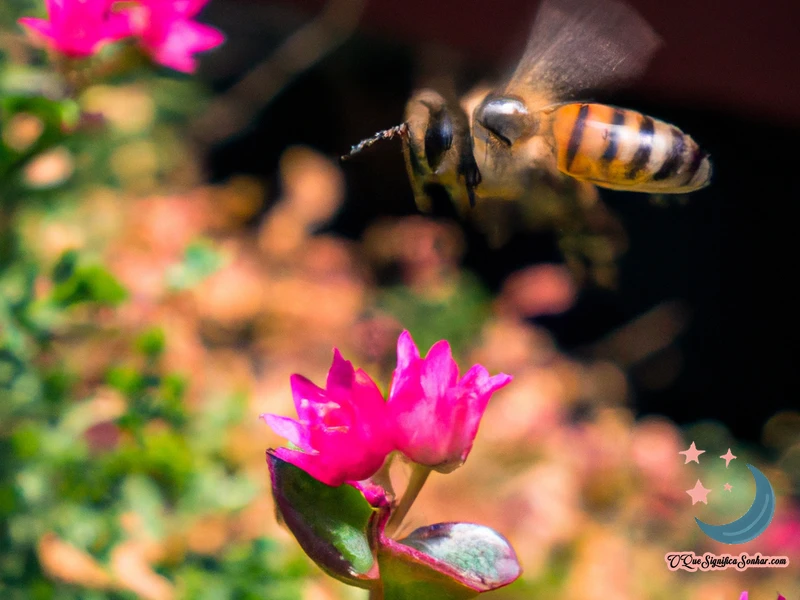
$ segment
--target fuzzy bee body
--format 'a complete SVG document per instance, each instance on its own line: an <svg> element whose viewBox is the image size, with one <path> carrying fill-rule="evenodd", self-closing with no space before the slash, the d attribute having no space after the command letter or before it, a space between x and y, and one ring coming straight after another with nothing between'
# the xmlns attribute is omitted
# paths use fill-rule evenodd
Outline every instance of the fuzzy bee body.
<svg viewBox="0 0 800 600"><path fill-rule="evenodd" d="M656 193L686 193L708 185L711 169L709 159L692 138L673 126L635 111L600 104L570 103L556 109L553 116L552 133L555 144L558 170L572 177L611 189Z"/></svg>
<svg viewBox="0 0 800 600"><path fill-rule="evenodd" d="M641 74L661 41L639 14L621 0L542 0L525 52L511 76L501 86L477 88L459 100L430 89L418 90L407 103L404 123L353 146L351 155L376 141L399 135L403 138L405 161L418 207L427 211L434 188L442 188L456 205L464 210L480 201L519 200L528 216L538 211L561 217L557 227L564 231L567 213L573 221L595 200L594 186L612 189L657 194L683 194L709 185L712 170L710 160L691 137L673 125L638 112L588 101L596 91L611 89ZM556 195L563 199L562 207L556 210L547 198Z"/></svg>
<svg viewBox="0 0 800 600"><path fill-rule="evenodd" d="M543 0L526 51L508 82L498 87L477 89L458 102L429 89L416 92L407 104L404 137L406 163L419 207L427 208L430 185L442 186L457 205L474 205L476 199L530 199L539 182L569 179L611 189L662 194L680 194L706 187L712 174L709 158L689 135L667 123L632 110L583 101L597 90L612 88L642 72L660 42L658 37L634 10L619 0Z"/></svg>

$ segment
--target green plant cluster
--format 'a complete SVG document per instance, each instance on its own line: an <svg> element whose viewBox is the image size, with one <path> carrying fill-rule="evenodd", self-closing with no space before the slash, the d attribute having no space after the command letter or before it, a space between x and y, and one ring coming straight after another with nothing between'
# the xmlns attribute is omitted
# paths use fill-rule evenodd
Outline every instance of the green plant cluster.
<svg viewBox="0 0 800 600"><path fill-rule="evenodd" d="M258 495L261 485L226 457L222 447L228 428L244 420L244 398L234 395L195 410L186 403L187 378L164 368L165 332L156 324L144 322L121 356L112 350L100 376L74 370L68 355L97 336L118 334L105 317L130 301L128 291L105 265L97 248L67 249L53 263L29 246L23 232L32 215L40 219L78 205L89 185L125 185L108 168L109 153L127 139L104 127L93 127L91 119L42 67L20 63L12 56L21 42L11 35L0 49L0 334L0 595L4 600L145 598L129 588L123 566L115 565L115 553L128 546L137 561L147 546L160 549L144 563L149 576L169 582L178 597L205 599L297 599L308 564L294 555L286 557L277 543L264 536L231 539L204 553L185 543L187 530L208 515L224 519L236 515ZM175 135L169 125L180 122L203 96L193 83L140 76L158 110L156 124L135 136L160 142ZM186 249L185 260L170 271L170 288L181 291L199 283L222 263L212 245L197 242ZM56 147L66 147L76 159L75 171L51 185L32 186L28 170L35 160ZM39 127L29 144L18 144L11 136L22 117ZM12 6L2 7L0 19L13 30ZM96 567L94 581L80 567L88 561Z"/></svg>

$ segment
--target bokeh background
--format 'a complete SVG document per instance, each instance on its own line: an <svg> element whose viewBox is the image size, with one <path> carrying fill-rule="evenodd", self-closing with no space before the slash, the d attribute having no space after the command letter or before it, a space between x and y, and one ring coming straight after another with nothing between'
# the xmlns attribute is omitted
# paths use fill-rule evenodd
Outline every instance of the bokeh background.
<svg viewBox="0 0 800 600"><path fill-rule="evenodd" d="M0 207L0 598L346 599L365 596L322 575L274 519L263 450L283 443L257 418L262 411L291 415L290 373L323 381L334 345L387 389L397 334L408 327L421 347L448 338L465 369L476 361L516 378L491 401L469 462L452 475L432 477L405 527L465 519L490 525L511 539L526 572L520 581L489 596L508 598L728 600L749 588L751 598L800 598L800 409L794 388L794 203L800 190L793 172L800 121L799 10L785 0L754 7L747 3L634 2L665 42L645 78L607 100L678 124L711 153L715 168L713 186L684 198L602 192L574 214L553 198L511 220L505 209L462 219L444 203L428 216L416 211L397 139L379 145L343 166L337 158L361 138L400 122L409 93L426 84L463 90L506 73L524 44L536 2L340 0L213 0L201 17L227 34L226 45L204 57L197 76L183 76L141 64L84 88L76 100L61 99L45 55L27 45L14 19L42 10L36 2L13 1L0 6ZM731 552L700 534L693 517L714 523L734 519L750 505L753 484L744 462L753 462L768 475L778 496L778 511L767 533L735 551L790 556L790 568L673 574L664 563L665 551ZM712 490L708 504L693 505L686 492L698 477ZM705 451L700 465L685 465L679 453L693 441ZM719 457L729 446L737 458L727 471Z"/></svg>

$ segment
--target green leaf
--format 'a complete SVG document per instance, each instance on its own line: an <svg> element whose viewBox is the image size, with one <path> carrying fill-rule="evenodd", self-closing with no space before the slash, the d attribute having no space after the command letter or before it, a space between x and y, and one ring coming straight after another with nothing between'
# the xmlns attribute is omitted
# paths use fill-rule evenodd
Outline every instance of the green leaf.
<svg viewBox="0 0 800 600"><path fill-rule="evenodd" d="M53 280L55 284L52 293L52 301L58 305L66 307L85 302L91 302L111 306L116 306L126 299L127 293L124 287L103 267L97 264L81 265L77 256L69 250L60 259L53 272Z"/></svg>
<svg viewBox="0 0 800 600"><path fill-rule="evenodd" d="M53 282L57 284L64 283L72 277L76 269L79 256L77 250L71 249L63 253L53 268L51 277Z"/></svg>
<svg viewBox="0 0 800 600"><path fill-rule="evenodd" d="M505 538L488 527L467 523L443 523L417 529L400 542L386 538L382 539L378 555L381 577L384 588L384 600L417 600L422 597L431 600L465 600L509 584L519 577L521 570L513 549Z"/></svg>
<svg viewBox="0 0 800 600"><path fill-rule="evenodd" d="M13 432L11 436L12 447L16 458L23 460L28 460L36 457L40 451L41 447L42 427L36 423L30 422L20 424Z"/></svg>
<svg viewBox="0 0 800 600"><path fill-rule="evenodd" d="M53 100L37 94L15 94L0 94L0 129L4 129L15 115L24 114L36 119L41 123L42 133L27 147L19 149L13 149L0 141L0 178L19 168L30 158L54 146L65 138L70 127L74 125L78 111L77 105L72 100Z"/></svg>
<svg viewBox="0 0 800 600"><path fill-rule="evenodd" d="M149 537L156 539L162 539L165 531L165 511L163 497L157 485L150 478L137 474L128 476L122 486L122 503L126 510L134 511L140 518L142 531Z"/></svg>
<svg viewBox="0 0 800 600"><path fill-rule="evenodd" d="M15 380L26 372L26 365L16 354L4 348L0 348L0 386L3 389L10 389ZM0 337L0 342L4 341Z"/></svg>
<svg viewBox="0 0 800 600"><path fill-rule="evenodd" d="M14 310L19 309L29 304L33 298L34 294L34 286L37 273L35 267L29 263L18 261L4 269L0 274L0 293L4 302L10 309Z"/></svg>
<svg viewBox="0 0 800 600"><path fill-rule="evenodd" d="M197 285L222 267L225 261L223 256L209 242L202 240L196 240L187 247L181 262L172 266L167 273L167 282L170 288L177 290L189 289Z"/></svg>
<svg viewBox="0 0 800 600"><path fill-rule="evenodd" d="M136 346L137 350L149 358L153 359L158 357L163 353L165 346L165 335L163 329L157 327L148 330L139 336L136 342Z"/></svg>
<svg viewBox="0 0 800 600"><path fill-rule="evenodd" d="M119 366L110 368L106 376L106 383L126 396L133 396L138 393L144 388L144 384L142 376L137 370L131 367Z"/></svg>
<svg viewBox="0 0 800 600"><path fill-rule="evenodd" d="M188 512L211 512L225 510L230 511L241 510L256 497L259 491L258 486L251 480L245 477L227 474L222 465L206 466L206 467L194 476L186 493L179 504L179 508Z"/></svg>
<svg viewBox="0 0 800 600"><path fill-rule="evenodd" d="M268 450L267 459L270 470L273 493L279 515L308 556L330 575L346 583L360 587L372 587L377 578L377 566L368 539L368 527L375 510L358 490L347 484L337 487L331 487L315 479L301 469L279 458Z"/></svg>

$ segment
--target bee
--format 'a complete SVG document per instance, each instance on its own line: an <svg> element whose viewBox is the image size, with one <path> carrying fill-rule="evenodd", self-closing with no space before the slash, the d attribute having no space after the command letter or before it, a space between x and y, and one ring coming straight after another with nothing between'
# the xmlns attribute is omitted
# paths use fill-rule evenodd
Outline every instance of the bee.
<svg viewBox="0 0 800 600"><path fill-rule="evenodd" d="M673 125L638 112L588 101L592 93L616 87L641 74L660 43L659 37L637 12L619 0L543 0L522 58L507 82L495 88L478 88L459 102L429 88L417 91L407 103L404 123L353 146L350 157L378 140L402 136L405 160L418 207L427 209L432 186L441 186L458 206L474 206L478 199L524 199L544 181L552 184L568 180L610 189L661 194L682 194L702 188L710 182L712 167L708 156L691 137Z"/></svg>

